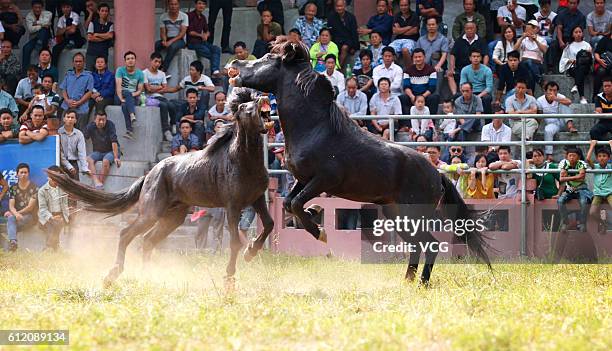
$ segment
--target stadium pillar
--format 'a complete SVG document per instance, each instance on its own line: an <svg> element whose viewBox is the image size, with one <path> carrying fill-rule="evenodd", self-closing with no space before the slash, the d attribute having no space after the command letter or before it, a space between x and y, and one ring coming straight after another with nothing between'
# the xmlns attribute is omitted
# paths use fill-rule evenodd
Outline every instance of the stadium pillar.
<svg viewBox="0 0 612 351"><path fill-rule="evenodd" d="M148 66L149 56L154 50L156 14L155 13L155 0L145 0L129 1L125 0L123 1L114 1L114 8L115 12L114 19L115 36L114 55L115 68L124 65L124 61L123 56L126 51L132 51L136 53L137 59L137 67L142 69Z"/></svg>
<svg viewBox="0 0 612 351"><path fill-rule="evenodd" d="M368 0L354 0L354 14L356 17L358 26L367 24L368 20L372 15L376 14L376 1Z"/></svg>

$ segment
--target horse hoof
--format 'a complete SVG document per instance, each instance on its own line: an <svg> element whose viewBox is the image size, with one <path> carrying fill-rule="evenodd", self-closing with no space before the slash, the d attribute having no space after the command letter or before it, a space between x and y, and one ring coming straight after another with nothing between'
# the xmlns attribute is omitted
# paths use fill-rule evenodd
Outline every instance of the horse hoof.
<svg viewBox="0 0 612 351"><path fill-rule="evenodd" d="M250 262L257 254L257 250L254 249L254 244L252 241L245 249L243 255L245 262Z"/></svg>
<svg viewBox="0 0 612 351"><path fill-rule="evenodd" d="M307 212L313 217L317 215L322 211L322 207L316 204L312 204L312 205L308 207L305 211Z"/></svg>
<svg viewBox="0 0 612 351"><path fill-rule="evenodd" d="M235 277L229 277L227 276L223 279L225 279L224 283L225 291L226 294L233 294L235 291Z"/></svg>
<svg viewBox="0 0 612 351"><path fill-rule="evenodd" d="M414 281L416 277L416 270L409 269L406 273L406 274L405 278L406 282L414 282Z"/></svg>
<svg viewBox="0 0 612 351"><path fill-rule="evenodd" d="M326 232L324 228L319 228L320 231L318 239L320 241L327 244L327 236Z"/></svg>

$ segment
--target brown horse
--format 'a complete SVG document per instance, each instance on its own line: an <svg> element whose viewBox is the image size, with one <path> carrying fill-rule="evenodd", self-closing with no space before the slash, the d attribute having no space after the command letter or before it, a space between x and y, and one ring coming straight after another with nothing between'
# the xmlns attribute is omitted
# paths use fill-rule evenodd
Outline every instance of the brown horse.
<svg viewBox="0 0 612 351"><path fill-rule="evenodd" d="M182 224L191 206L226 208L229 227L231 255L227 268L226 283L233 287L237 256L242 245L237 229L242 209L251 204L264 224L263 231L247 252L254 256L272 230L274 223L268 211L264 195L268 185L268 174L264 164L262 137L269 119L270 106L267 97L257 97L248 89L237 89L229 101L235 120L213 143L201 151L174 156L161 161L146 175L137 180L130 188L118 193L109 193L93 189L59 173L49 172L49 177L57 182L67 192L90 205L86 209L117 215L137 204L139 214L134 221L121 230L115 265L104 279L105 286L112 284L124 270L126 248L136 236L145 233L143 247L143 263L148 262L153 248Z"/></svg>

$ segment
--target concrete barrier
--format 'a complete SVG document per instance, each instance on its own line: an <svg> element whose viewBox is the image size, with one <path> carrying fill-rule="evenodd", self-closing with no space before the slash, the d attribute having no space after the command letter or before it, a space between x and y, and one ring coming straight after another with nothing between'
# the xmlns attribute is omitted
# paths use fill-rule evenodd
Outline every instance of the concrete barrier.
<svg viewBox="0 0 612 351"><path fill-rule="evenodd" d="M120 106L107 106L106 111L109 119L115 124L122 154L122 160L131 161L141 161L154 162L160 149L162 138L161 124L159 112L159 108L153 107L136 107L137 124L134 127L136 140L130 140L122 137L126 131L124 118Z"/></svg>

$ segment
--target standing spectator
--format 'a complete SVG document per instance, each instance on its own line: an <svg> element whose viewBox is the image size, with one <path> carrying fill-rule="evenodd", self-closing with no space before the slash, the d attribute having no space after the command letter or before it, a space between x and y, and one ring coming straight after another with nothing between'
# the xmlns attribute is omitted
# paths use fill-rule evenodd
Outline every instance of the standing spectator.
<svg viewBox="0 0 612 351"><path fill-rule="evenodd" d="M273 21L280 24L284 34L284 13L283 4L281 0L257 0L257 9L260 13L260 15L263 10L267 9L271 11L273 17Z"/></svg>
<svg viewBox="0 0 612 351"><path fill-rule="evenodd" d="M535 193L536 199L540 200L549 199L560 195L558 187L559 177L559 173L530 173L526 175L529 178L534 178L537 182L537 187ZM527 160L527 164L528 168L533 170L542 169L558 169L558 165L544 158L544 151L540 148L532 150L532 158Z"/></svg>
<svg viewBox="0 0 612 351"><path fill-rule="evenodd" d="M595 9L587 15L586 19L587 27L589 33L591 38L591 42L590 43L592 47L596 47L598 42L604 37L606 37L610 35L612 27L612 11L605 9L605 0L594 0Z"/></svg>
<svg viewBox="0 0 612 351"><path fill-rule="evenodd" d="M88 24L87 31L87 37L88 45L86 53L86 68L91 71L95 70L96 59L101 56L107 59L109 50L113 45L114 35L114 29L113 22L110 21L110 8L108 4L103 3L98 6L98 18L94 19Z"/></svg>
<svg viewBox="0 0 612 351"><path fill-rule="evenodd" d="M206 122L205 117L207 110L200 108L198 101L198 94L197 90L193 88L188 88L186 94L187 104L180 106L180 110L178 111L179 122L186 120L192 124L193 133L203 142L206 140Z"/></svg>
<svg viewBox="0 0 612 351"><path fill-rule="evenodd" d="M482 129L481 134L481 141L498 142L510 142L512 137L512 129L505 124L504 123L502 118L493 118L491 123L485 124ZM496 152L499 146L488 146L487 152Z"/></svg>
<svg viewBox="0 0 612 351"><path fill-rule="evenodd" d="M188 120L182 120L180 123L180 133L173 137L172 141L171 150L172 155L182 154L190 152L197 151L201 148L199 139L196 135L192 133L192 129L191 124Z"/></svg>
<svg viewBox="0 0 612 351"><path fill-rule="evenodd" d="M214 78L220 76L220 66L221 48L208 42L210 32L204 12L206 7L206 0L197 0L195 6L194 10L188 13L188 18L189 24L187 32L187 45L190 50L195 50L197 55L208 59L210 62L211 71Z"/></svg>
<svg viewBox="0 0 612 351"><path fill-rule="evenodd" d="M19 135L19 144L27 144L31 143L35 141L41 141L45 139L48 135L48 129L44 119L44 109L41 105L36 105L32 107L30 118L31 119L27 120L21 125Z"/></svg>
<svg viewBox="0 0 612 351"><path fill-rule="evenodd" d="M584 86L586 78L590 71L592 63L592 49L589 43L583 40L583 29L577 26L573 30L573 40L565 48L559 64L559 71L562 73L567 73L574 78L575 85L571 89L571 94L580 93L580 104L587 104L588 102L585 97Z"/></svg>
<svg viewBox="0 0 612 351"><path fill-rule="evenodd" d="M325 58L325 70L323 74L330 82L335 92L335 96L341 93L345 90L345 78L343 74L336 69L337 63L336 56L333 54L328 54Z"/></svg>
<svg viewBox="0 0 612 351"><path fill-rule="evenodd" d="M576 133L577 129L574 126L571 116L572 112L571 107L571 100L558 92L559 86L555 81L546 82L545 89L545 94L537 99L537 106L539 111L543 114L559 114L568 115L568 118L564 122L560 117L548 118L544 118L545 125L544 132L544 141L550 141L554 140L554 136L565 127L569 132ZM553 161L553 145L546 145L545 150L546 156L548 161Z"/></svg>
<svg viewBox="0 0 612 351"><path fill-rule="evenodd" d="M488 172L489 161L486 154L476 154L474 161L474 168L470 169L470 175L466 192L467 198L476 199L495 199L494 190L494 184L495 176L491 173Z"/></svg>
<svg viewBox="0 0 612 351"><path fill-rule="evenodd" d="M141 94L144 89L144 75L142 71L136 67L136 53L129 51L124 54L125 66L119 67L116 71L115 77L116 97L116 103L121 105L127 131L124 137L128 139L135 140L133 125L136 121L135 107Z"/></svg>
<svg viewBox="0 0 612 351"><path fill-rule="evenodd" d="M173 93L185 89L186 93L190 89L195 89L199 94L199 98L198 107L204 111L208 110L210 93L215 92L215 87L211 79L207 76L203 74L203 64L199 61L194 61L190 63L189 71L189 75L183 78L176 87L171 87L166 89L166 93ZM176 110L181 110L185 104L185 100L172 100ZM246 54L249 53L245 50Z"/></svg>
<svg viewBox="0 0 612 351"><path fill-rule="evenodd" d="M520 50L522 64L525 64L533 78L532 81L534 85L528 87L532 92L535 91L535 83L541 86L542 84L542 76L544 72L544 58L548 48L546 41L544 38L538 35L538 22L535 20L530 20L527 24L523 34L516 43L513 50Z"/></svg>
<svg viewBox="0 0 612 351"><path fill-rule="evenodd" d="M402 115L401 104L399 99L391 93L390 89L391 85L391 80L386 77L381 77L378 81L378 92L371 98L369 105L371 115ZM389 126L389 119L383 119L375 120L370 121L373 128L371 131L380 135L384 138L388 140L390 135Z"/></svg>
<svg viewBox="0 0 612 351"><path fill-rule="evenodd" d="M515 94L508 97L505 104L507 114L537 114L537 104L536 99L532 96L527 94L527 84L525 80L518 79L516 82ZM526 128L526 140L533 140L533 136L538 128L538 121L534 118L528 118L525 120ZM513 135L520 140L521 136L522 124L519 118L511 119L510 125Z"/></svg>
<svg viewBox="0 0 612 351"><path fill-rule="evenodd" d="M318 72L321 73L325 70L325 57L329 54L334 54L337 58L338 52L338 48L336 44L331 41L331 35L329 29L323 28L320 32L319 36L319 40L313 44L310 48L310 56L312 63L313 68Z"/></svg>
<svg viewBox="0 0 612 351"><path fill-rule="evenodd" d="M4 39L11 41L14 47L18 47L19 42L21 38L25 33L24 22L20 9L10 0L2 0L0 3L0 19L2 26L4 29Z"/></svg>
<svg viewBox="0 0 612 351"><path fill-rule="evenodd" d="M68 195L59 186L55 181L49 178L47 183L42 186L37 192L38 206L38 221L46 233L46 248L55 251L59 249L60 234L65 225L69 223L69 216ZM59 167L54 165L47 169L53 172L62 173Z"/></svg>
<svg viewBox="0 0 612 351"><path fill-rule="evenodd" d="M38 71L39 77L43 77L48 74L52 75L55 83L59 80L59 76L57 68L52 65L51 52L49 49L44 48L40 50L39 56Z"/></svg>
<svg viewBox="0 0 612 351"><path fill-rule="evenodd" d="M394 63L395 56L395 52L393 48L389 47L385 47L383 50L383 64L378 66L374 68L373 73L373 77L374 83L377 87L380 78L385 77L389 79L391 92L394 96L398 96L402 94L403 72L401 68Z"/></svg>
<svg viewBox="0 0 612 351"><path fill-rule="evenodd" d="M567 212L566 203L573 199L578 199L580 207L578 230L582 232L586 232L586 223L589 203L594 195L589 189L585 181L586 171L589 168L587 163L580 159L581 152L575 146L567 149L566 154L566 158L559 163L559 168L561 171L559 181L566 184L562 185L564 189L557 200L559 211L561 226L559 231L564 233L567 229ZM578 171L578 173L569 173L568 170Z"/></svg>
<svg viewBox="0 0 612 351"><path fill-rule="evenodd" d="M475 94L481 98L485 114L492 114L493 77L491 69L487 66L481 64L482 56L481 52L478 49L474 48L470 51L470 57L471 65L465 66L461 71L461 77L460 84L467 82L471 83Z"/></svg>
<svg viewBox="0 0 612 351"><path fill-rule="evenodd" d="M78 52L73 55L73 69L67 71L64 79L60 85L63 97L62 109L66 110L70 108L77 110L78 116L77 128L81 130L85 128L89 121L88 108L88 103L93 92L94 82L91 72L84 70L84 57L82 53Z"/></svg>
<svg viewBox="0 0 612 351"><path fill-rule="evenodd" d="M358 87L361 92L365 93L369 100L373 95L376 91L375 84L374 86L373 79L372 56L372 52L368 49L364 49L359 52L359 56L360 68L356 68L353 70L353 74L356 78L358 83Z"/></svg>
<svg viewBox="0 0 612 351"><path fill-rule="evenodd" d="M525 8L517 4L517 0L508 0L507 5L503 6L498 9L497 16L497 21L502 33L505 33L505 29L508 27L514 28L517 36L521 36L523 33L523 25L527 18L527 13Z"/></svg>
<svg viewBox="0 0 612 351"><path fill-rule="evenodd" d="M423 96L426 102L426 105L432 114L437 114L439 100L439 96L436 92L437 82L437 72L432 66L425 63L425 53L423 49L415 49L413 55L413 65L406 68L403 81L403 89L404 93L399 98L402 103L402 109L404 114L408 114L411 106L414 106L415 101L418 96Z"/></svg>
<svg viewBox="0 0 612 351"><path fill-rule="evenodd" d="M19 136L19 131L20 127L14 118L11 110L3 107L0 111L0 143L13 139L17 139ZM7 191L3 187L3 193ZM0 200L3 198L0 196Z"/></svg>
<svg viewBox="0 0 612 351"><path fill-rule="evenodd" d="M447 74L448 84L452 95L457 95L457 87L460 81L460 74L463 68L471 63L470 60L470 52L474 49L479 49L484 58L482 63L486 66L489 61L489 57L487 53L487 45L484 39L479 37L476 33L476 24L473 22L467 22L464 28L465 34L456 40L451 51L449 61L449 67ZM473 0L465 0L469 2Z"/></svg>
<svg viewBox="0 0 612 351"><path fill-rule="evenodd" d="M498 199L512 199L517 195L520 178L520 174L512 173L502 173L496 175L498 182ZM498 153L499 161L494 162L489 165L489 170L509 170L521 168L521 160L512 160L512 156L509 146L499 146Z"/></svg>
<svg viewBox="0 0 612 351"><path fill-rule="evenodd" d="M492 60L495 64L490 66L494 68L497 73L503 64L507 63L508 53L515 50L515 45L517 41L515 29L510 26L505 29L501 40L497 42L495 46L493 51Z"/></svg>
<svg viewBox="0 0 612 351"><path fill-rule="evenodd" d="M599 209L601 204L606 202L612 207L612 173L598 173L594 175L593 188L593 198L590 209L590 216L596 218L599 222L598 232L603 235L607 228L607 218L606 211L602 209L602 214L599 216ZM596 169L602 170L603 169L612 169L612 164L610 161L610 148L612 148L612 140L609 141L610 147L606 146L598 148L595 153L597 162L591 162L591 156L597 144L597 140L592 140L590 147L587 153L586 159L590 166Z"/></svg>
<svg viewBox="0 0 612 351"><path fill-rule="evenodd" d="M411 55L416 43L419 38L419 26L420 28L419 18L417 14L411 11L409 0L400 0L399 2L400 12L394 17L392 31L394 35L394 40L388 45L394 49L396 53L402 57L405 68L411 66Z"/></svg>
<svg viewBox="0 0 612 351"><path fill-rule="evenodd" d="M172 135L170 125L174 125L176 122L174 116L170 117L170 105L168 100L163 95L167 87L166 74L159 69L162 64L162 58L160 54L155 52L150 55L150 64L148 68L143 71L144 81L144 89L148 99L156 100L160 109L160 116L162 132L166 141L172 141Z"/></svg>
<svg viewBox="0 0 612 351"><path fill-rule="evenodd" d="M89 174L89 170L86 158L86 147L84 135L81 131L75 128L78 114L77 114L76 110L70 109L65 112L63 120L64 124L58 131L61 146L60 155L62 169L72 178L79 181L79 173Z"/></svg>
<svg viewBox="0 0 612 351"><path fill-rule="evenodd" d="M208 38L209 43L213 44L215 36L214 35L216 20L220 10L223 10L223 24L221 42L222 53L233 53L229 47L229 40L231 29L233 6L232 0L211 0L209 12L209 26L210 34ZM283 25L284 21L280 20L279 24Z"/></svg>
<svg viewBox="0 0 612 351"><path fill-rule="evenodd" d="M22 110L28 107L29 103L33 96L32 89L34 85L42 83L38 74L38 68L32 65L28 67L27 72L27 76L19 81L15 94L15 100Z"/></svg>
<svg viewBox="0 0 612 351"><path fill-rule="evenodd" d="M65 49L70 50L76 48L80 48L85 44L85 40L82 36L79 28L80 18L78 14L72 11L72 6L70 1L63 1L61 6L63 15L58 19L56 31L56 44L53 48L52 61L52 65L57 67L58 65L61 53Z"/></svg>
<svg viewBox="0 0 612 351"><path fill-rule="evenodd" d="M425 63L434 67L437 72L442 72L446 64L447 58L449 51L449 40L438 31L440 21L440 17L430 17L425 20L427 33L419 38L415 46L417 48L423 49L425 53Z"/></svg>
<svg viewBox="0 0 612 351"><path fill-rule="evenodd" d="M473 23L475 26L473 33L477 33L478 37L484 39L486 38L486 34L487 28L485 19L482 14L476 12L475 0L463 0L464 13L459 14L454 20L452 31L452 39L457 42L461 37L467 33L465 29L467 23Z"/></svg>
<svg viewBox="0 0 612 351"><path fill-rule="evenodd" d="M168 12L162 13L160 20L160 40L155 43L155 52L159 53L163 50L167 50L165 59L161 67L162 71L167 72L174 57L178 52L181 49L185 47L185 43L184 39L189 24L188 15L181 11L180 10L179 0L168 0ZM214 27L214 22L210 24Z"/></svg>
<svg viewBox="0 0 612 351"><path fill-rule="evenodd" d="M9 210L4 215L7 219L7 228L9 243L8 251L14 251L18 248L17 237L18 230L27 228L34 223L34 218L37 211L37 195L38 189L34 183L30 181L30 168L28 164L20 163L16 169L18 182L9 188Z"/></svg>
<svg viewBox="0 0 612 351"><path fill-rule="evenodd" d="M355 16L346 10L346 0L335 0L335 11L329 14L328 18L327 25L331 32L332 38L339 48L339 63L341 67L345 66L347 58L355 53L360 48L359 37L357 31L357 21Z"/></svg>
<svg viewBox="0 0 612 351"><path fill-rule="evenodd" d="M383 55L382 50L386 47L382 43L382 36L377 32L372 32L369 36L370 40L370 44L366 48L361 50L358 56L355 61L354 69L357 70L363 67L361 60L362 56L362 52L369 52L370 63L372 69L383 64Z"/></svg>
<svg viewBox="0 0 612 351"><path fill-rule="evenodd" d="M603 92L598 94L595 101L595 113L612 113L612 77L603 78L602 84L603 88ZM593 140L610 140L610 133L612 133L612 119L601 118L592 128L590 131L590 138Z"/></svg>
<svg viewBox="0 0 612 351"><path fill-rule="evenodd" d="M8 109L12 111L14 116L18 116L19 112L18 106L13 98L9 93L4 90L4 86L5 86L4 82L0 77L0 109L8 108Z"/></svg>
<svg viewBox="0 0 612 351"><path fill-rule="evenodd" d="M455 113L459 115L477 115L483 113L483 104L481 98L473 93L473 88L471 83L467 82L461 85L461 96L457 97L455 101ZM462 117L459 120L461 130L459 132L457 136L458 140L465 140L468 134L479 129L480 125L480 119Z"/></svg>
<svg viewBox="0 0 612 351"><path fill-rule="evenodd" d="M23 46L22 63L22 67L28 67L30 63L31 54L37 46L48 49L49 44L49 40L51 37L52 17L52 13L43 9L43 0L34 0L32 3L32 10L26 16L26 25L29 36L29 41Z"/></svg>
<svg viewBox="0 0 612 351"><path fill-rule="evenodd" d="M107 69L107 59L101 55L100 57L96 58L96 67L92 74L93 80L94 81L93 86L94 86L89 104L90 112L88 114L89 116L94 105L96 111L105 111L106 106L114 104L115 90L115 75Z"/></svg>
<svg viewBox="0 0 612 351"><path fill-rule="evenodd" d="M321 30L326 27L325 22L320 19L315 17L317 10L317 5L313 3L309 3L304 7L304 16L299 16L294 25L294 27L300 31L302 37L302 41L305 43L308 48L310 48L317 42L317 38L320 34Z"/></svg>
<svg viewBox="0 0 612 351"><path fill-rule="evenodd" d="M272 21L272 15L269 10L265 10L261 12L261 21L257 27L257 39L254 45L253 54L258 58L262 57L269 52L270 44L276 40L276 37L282 35L282 30L281 26L277 23Z"/></svg>
<svg viewBox="0 0 612 351"><path fill-rule="evenodd" d="M96 2L98 0L86 0L85 4L85 8L83 12L85 16L84 22L84 29L85 29L89 28L89 24L94 21L99 19L99 15L98 11L99 7ZM73 10L75 5L73 0ZM82 12L78 11L76 12L79 14Z"/></svg>
<svg viewBox="0 0 612 351"><path fill-rule="evenodd" d="M594 72L593 89L593 101L596 101L596 95L601 91L602 85L602 80L604 77L612 75L612 32L610 35L601 39L598 44L595 50L594 56L595 62Z"/></svg>
<svg viewBox="0 0 612 351"><path fill-rule="evenodd" d="M14 94L18 82L21 76L21 72L22 68L21 64L13 52L13 47L12 43L8 40L2 40L0 48L0 78L3 79L6 86L2 87L11 94Z"/></svg>
<svg viewBox="0 0 612 351"><path fill-rule="evenodd" d="M91 174L92 180L96 189L103 189L105 180L109 173L111 165L115 163L119 169L121 165L118 139L117 141L116 129L112 121L108 121L105 111L97 111L94 122L88 124L84 131L84 135L85 139L91 139L93 152L87 158L88 168ZM101 161L102 163L102 173L98 175L95 163Z"/></svg>
<svg viewBox="0 0 612 351"><path fill-rule="evenodd" d="M371 17L368 21L366 28L359 28L358 31L359 35L365 35L369 34L373 32L377 32L381 34L383 44L388 46L391 41L393 23L394 19L393 16L389 15L387 11L387 0L377 0L376 4L376 10L377 14Z"/></svg>
<svg viewBox="0 0 612 351"><path fill-rule="evenodd" d="M578 26L584 30L586 29L586 17L578 10L579 0L568 0L568 5L567 9L559 13L555 20L556 36L556 40L552 46L551 58L552 62L559 62L562 52L569 44L573 38L574 27Z"/></svg>
<svg viewBox="0 0 612 351"><path fill-rule="evenodd" d="M498 82L497 91L494 104L493 104L496 109L501 107L503 110L505 107L505 102L506 98L514 94L514 90L516 85L516 80L521 79L530 82L531 78L528 70L525 65L521 65L519 61L520 55L518 51L511 51L508 55L507 62L498 71Z"/></svg>
<svg viewBox="0 0 612 351"><path fill-rule="evenodd" d="M366 94L359 90L358 89L358 82L356 77L351 77L346 80L346 90L342 92L338 95L336 100L338 104L344 108L350 116L361 115L366 115L368 106L367 98ZM358 125L363 126L364 124L362 120L356 121Z"/></svg>

